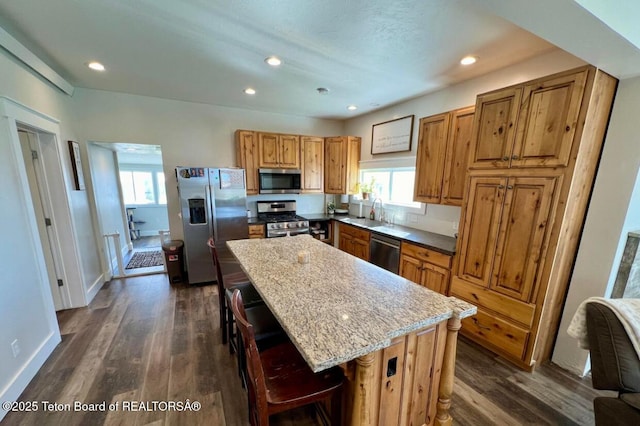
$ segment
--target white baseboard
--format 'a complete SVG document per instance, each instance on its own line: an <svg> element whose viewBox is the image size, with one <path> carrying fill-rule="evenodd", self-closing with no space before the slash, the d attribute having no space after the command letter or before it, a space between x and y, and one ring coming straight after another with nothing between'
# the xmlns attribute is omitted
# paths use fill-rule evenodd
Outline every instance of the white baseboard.
<svg viewBox="0 0 640 426"><path fill-rule="evenodd" d="M141 229L140 234L140 236L158 236L160 232L160 230L146 230L142 231Z"/></svg>
<svg viewBox="0 0 640 426"><path fill-rule="evenodd" d="M55 330L44 340L38 349L16 374L13 378L0 394L0 401L14 401L18 399L29 383L34 377L56 347L61 341L61 335ZM0 422L8 411L0 406Z"/></svg>
<svg viewBox="0 0 640 426"><path fill-rule="evenodd" d="M104 273L99 276L98 277L89 288L88 288L86 293L87 305L92 301L98 292L102 287L106 281Z"/></svg>

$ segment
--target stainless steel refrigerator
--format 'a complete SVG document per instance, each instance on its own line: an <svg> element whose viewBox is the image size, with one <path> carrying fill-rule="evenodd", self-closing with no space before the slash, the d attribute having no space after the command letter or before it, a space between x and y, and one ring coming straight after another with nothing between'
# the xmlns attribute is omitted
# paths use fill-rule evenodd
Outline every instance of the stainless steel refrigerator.
<svg viewBox="0 0 640 426"><path fill-rule="evenodd" d="M182 216L186 265L190 284L216 281L215 267L207 243L209 237L213 235L223 272L227 273L237 269L237 263L226 247L226 241L231 240L248 238L245 174L243 169L195 167L177 167L176 171Z"/></svg>

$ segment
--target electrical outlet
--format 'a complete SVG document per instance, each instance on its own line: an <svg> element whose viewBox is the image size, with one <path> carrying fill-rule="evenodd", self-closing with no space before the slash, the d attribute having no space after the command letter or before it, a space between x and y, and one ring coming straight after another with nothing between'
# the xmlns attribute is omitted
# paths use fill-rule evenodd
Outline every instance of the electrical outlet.
<svg viewBox="0 0 640 426"><path fill-rule="evenodd" d="M14 359L15 358L20 354L20 349L17 338L16 340L15 340L11 343L11 347Z"/></svg>

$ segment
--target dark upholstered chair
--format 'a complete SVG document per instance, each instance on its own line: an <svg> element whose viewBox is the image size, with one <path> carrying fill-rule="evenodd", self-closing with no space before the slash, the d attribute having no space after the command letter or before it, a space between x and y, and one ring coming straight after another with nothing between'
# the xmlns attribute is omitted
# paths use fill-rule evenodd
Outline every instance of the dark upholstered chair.
<svg viewBox="0 0 640 426"><path fill-rule="evenodd" d="M640 360L624 328L613 311L608 306L598 303L587 303L587 332L591 358L591 362L593 387L597 389L618 391L618 397L597 397L594 401L594 409L596 425L608 426L621 425L640 425Z"/></svg>
<svg viewBox="0 0 640 426"><path fill-rule="evenodd" d="M339 426L341 418L341 393L344 377L341 369L336 367L314 374L290 340L259 352L255 339L253 325L247 320L240 291L235 290L232 295L231 308L235 316L237 327L242 338L247 364L248 382L247 380L250 422L252 426L265 426L269 424L269 416L281 412L323 400L330 400L331 408L331 423Z"/></svg>

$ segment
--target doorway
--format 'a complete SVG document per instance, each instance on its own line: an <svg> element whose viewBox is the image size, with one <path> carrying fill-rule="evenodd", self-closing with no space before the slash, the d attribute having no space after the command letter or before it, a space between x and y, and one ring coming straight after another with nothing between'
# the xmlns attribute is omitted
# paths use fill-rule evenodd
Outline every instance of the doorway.
<svg viewBox="0 0 640 426"><path fill-rule="evenodd" d="M96 204L101 232L105 239L105 263L111 276L130 276L165 273L161 244L163 235L168 234L169 225L166 200L165 179L160 146L124 143L93 142L89 144L92 179L94 183Z"/></svg>

